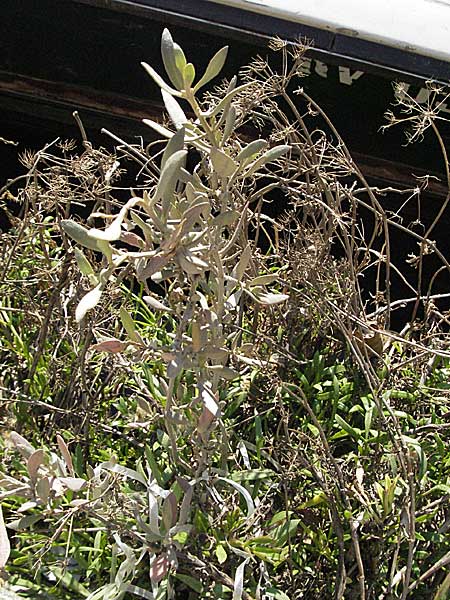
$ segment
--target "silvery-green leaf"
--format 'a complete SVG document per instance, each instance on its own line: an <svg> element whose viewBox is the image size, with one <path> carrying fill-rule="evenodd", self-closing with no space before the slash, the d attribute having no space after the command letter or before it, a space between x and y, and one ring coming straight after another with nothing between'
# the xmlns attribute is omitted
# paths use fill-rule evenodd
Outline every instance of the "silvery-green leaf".
<svg viewBox="0 0 450 600"><path fill-rule="evenodd" d="M176 255L180 266L187 274L191 275L195 275L200 273L209 268L209 264L204 261L190 252L180 252Z"/></svg>
<svg viewBox="0 0 450 600"><path fill-rule="evenodd" d="M48 477L43 477L39 479L36 485L36 493L39 498L43 503L47 503L49 497L53 486L53 490L55 493L55 487L57 490L59 484L58 479L54 478L51 485ZM22 505L22 510L25 505Z"/></svg>
<svg viewBox="0 0 450 600"><path fill-rule="evenodd" d="M251 286L256 286L267 285L272 283L278 280L278 275L276 274L267 274L265 275L261 275L254 278L247 284Z"/></svg>
<svg viewBox="0 0 450 600"><path fill-rule="evenodd" d="M26 515L20 518L13 521L8 522L7 528L17 531L21 531L33 525L40 520L44 518L44 515L40 514L29 514L31 515Z"/></svg>
<svg viewBox="0 0 450 600"><path fill-rule="evenodd" d="M273 478L275 476L275 472L271 469L252 469L248 466L246 471L235 471L232 476L233 480L238 482L247 481L255 481ZM246 447L243 443L243 448L246 453Z"/></svg>
<svg viewBox="0 0 450 600"><path fill-rule="evenodd" d="M143 300L145 301L147 305L156 310L167 312L173 312L173 310L169 307L164 304L160 301L152 296L143 296Z"/></svg>
<svg viewBox="0 0 450 600"><path fill-rule="evenodd" d="M115 583L109 583L93 591L85 600L112 600L116 598L120 597Z"/></svg>
<svg viewBox="0 0 450 600"><path fill-rule="evenodd" d="M87 485L87 481L81 478L73 477L60 477L59 479L67 489L76 492L81 491Z"/></svg>
<svg viewBox="0 0 450 600"><path fill-rule="evenodd" d="M241 292L242 291L238 290L228 296L227 301L227 307L230 309L234 309L238 306L241 296ZM231 286L231 289L233 289L233 286ZM254 299L253 295L252 298Z"/></svg>
<svg viewBox="0 0 450 600"><path fill-rule="evenodd" d="M57 443L60 451L68 470L73 476L74 470L72 458L66 443L60 434L57 434Z"/></svg>
<svg viewBox="0 0 450 600"><path fill-rule="evenodd" d="M227 92L227 94L232 91L236 88L237 81L237 77L235 74L231 79L228 85Z"/></svg>
<svg viewBox="0 0 450 600"><path fill-rule="evenodd" d="M220 408L217 402L214 394L210 388L205 384L200 391L200 397L204 407L197 424L197 431L202 434L207 432L207 431L211 426L214 420L220 416Z"/></svg>
<svg viewBox="0 0 450 600"><path fill-rule="evenodd" d="M219 376L224 379L230 381L235 379L240 376L240 373L233 369L229 367L225 367L220 365L214 365L212 366L208 366L208 370Z"/></svg>
<svg viewBox="0 0 450 600"><path fill-rule="evenodd" d="M138 214L132 211L131 216L132 221L141 229L144 235L145 240L147 244L151 244L154 240L153 230L150 225L145 222Z"/></svg>
<svg viewBox="0 0 450 600"><path fill-rule="evenodd" d="M185 168L181 168L180 171L180 181L186 184L191 183L192 183L193 179L193 175L186 170Z"/></svg>
<svg viewBox="0 0 450 600"><path fill-rule="evenodd" d="M176 88L180 90L184 88L183 83L182 70L181 73L176 63L176 60L174 44L172 37L167 27L162 33L161 42L161 53L165 69L171 81Z"/></svg>
<svg viewBox="0 0 450 600"><path fill-rule="evenodd" d="M252 158L262 150L268 145L267 141L262 139L258 139L251 142L241 150L237 157L237 161L242 162L250 158Z"/></svg>
<svg viewBox="0 0 450 600"><path fill-rule="evenodd" d="M225 348L221 348L208 346L199 354L199 358L203 360L212 360L223 363L228 359L229 352Z"/></svg>
<svg viewBox="0 0 450 600"><path fill-rule="evenodd" d="M257 289L253 289L255 290L251 290L258 302L263 305L274 305L279 304L286 301L289 297L288 295L280 293L265 292Z"/></svg>
<svg viewBox="0 0 450 600"><path fill-rule="evenodd" d="M148 202L145 206L145 209L150 218L146 223L150 222L153 230L153 234L152 241L157 244L161 244L161 239L160 232L167 233L167 228L166 224L165 219L160 219L158 215L161 211L156 212L154 206L159 197L155 196L151 200L150 198Z"/></svg>
<svg viewBox="0 0 450 600"><path fill-rule="evenodd" d="M229 226L236 222L240 215L239 211L232 210L228 210L215 217L213 221L213 225L219 227Z"/></svg>
<svg viewBox="0 0 450 600"><path fill-rule="evenodd" d="M137 276L140 281L144 281L149 277L153 278L154 275L161 272L164 267L170 262L171 258L167 256L163 255L156 255L148 260L143 268L137 271Z"/></svg>
<svg viewBox="0 0 450 600"><path fill-rule="evenodd" d="M108 264L112 264L112 258L113 250L109 242L105 240L100 239L96 240L98 249L98 250L103 253L106 258L108 262Z"/></svg>
<svg viewBox="0 0 450 600"><path fill-rule="evenodd" d="M195 68L193 64L191 63L187 63L184 69L183 77L184 79L184 88L186 89L190 89L195 78Z"/></svg>
<svg viewBox="0 0 450 600"><path fill-rule="evenodd" d="M208 195L210 191L208 187L204 185L198 173L194 172L193 174L192 172L192 184L194 188L200 192L202 192L207 195Z"/></svg>
<svg viewBox="0 0 450 600"><path fill-rule="evenodd" d="M228 51L228 46L225 46L218 51L211 59L206 69L204 74L197 84L195 85L194 90L196 92L204 85L208 83L220 73L226 60Z"/></svg>
<svg viewBox="0 0 450 600"><path fill-rule="evenodd" d="M177 257L179 265L182 270L189 275L197 275L204 270L198 266L187 260L184 253L179 253Z"/></svg>
<svg viewBox="0 0 450 600"><path fill-rule="evenodd" d="M144 250L145 246L144 242L141 237L140 237L135 233L131 231L122 231L120 237L120 241L143 250Z"/></svg>
<svg viewBox="0 0 450 600"><path fill-rule="evenodd" d="M37 478L38 471L41 466L44 462L45 458L45 454L42 449L38 449L28 458L27 465L27 470L32 481L35 481Z"/></svg>
<svg viewBox="0 0 450 600"><path fill-rule="evenodd" d="M161 535L155 533L148 523L144 521L141 514L138 511L137 506L134 509L134 514L136 522L140 530L145 533L146 540L149 542L156 542L161 540Z"/></svg>
<svg viewBox="0 0 450 600"><path fill-rule="evenodd" d="M122 324L127 334L131 340L139 343L142 342L142 338L136 330L136 325L132 317L125 308L121 306L119 313Z"/></svg>
<svg viewBox="0 0 450 600"><path fill-rule="evenodd" d="M125 592L134 594L136 596L145 600L156 600L155 595L151 592L141 587L128 583L124 583L121 587L121 592Z"/></svg>
<svg viewBox="0 0 450 600"><path fill-rule="evenodd" d="M167 377L170 379L174 379L181 372L184 367L184 359L183 354L179 353L168 363L167 370Z"/></svg>
<svg viewBox="0 0 450 600"><path fill-rule="evenodd" d="M160 124L150 119L143 119L143 123L150 127L156 132L166 138L170 138L175 134Z"/></svg>
<svg viewBox="0 0 450 600"><path fill-rule="evenodd" d="M174 125L177 130L181 128L186 124L188 120L185 114L180 105L175 98L168 93L164 90L160 90L162 95L165 107Z"/></svg>
<svg viewBox="0 0 450 600"><path fill-rule="evenodd" d="M170 94L174 96L181 97L182 93L170 87L152 67L143 61L141 64L150 76L161 89L163 89Z"/></svg>
<svg viewBox="0 0 450 600"><path fill-rule="evenodd" d="M223 477L217 477L217 479L225 482L234 487L237 491L241 493L245 500L247 505L247 516L249 517L253 514L255 510L255 506L252 498L249 492L243 486L236 482L230 479Z"/></svg>
<svg viewBox="0 0 450 600"><path fill-rule="evenodd" d="M65 233L75 241L83 246L92 250L98 251L99 249L96 240L90 237L87 229L78 223L71 220L62 220L61 223L63 229Z"/></svg>
<svg viewBox="0 0 450 600"><path fill-rule="evenodd" d="M162 520L167 532L176 524L177 520L177 503L175 494L171 491L164 500L161 508L161 512Z"/></svg>
<svg viewBox="0 0 450 600"><path fill-rule="evenodd" d="M161 172L156 192L155 193L155 200L160 199L158 198L166 199L166 205L171 199L178 179L179 171L185 160L187 154L187 150L181 150L176 152L168 158L166 163ZM168 209L168 205L164 208Z"/></svg>
<svg viewBox="0 0 450 600"><path fill-rule="evenodd" d="M196 353L200 351L204 344L204 337L199 321L194 321L191 326L192 351Z"/></svg>
<svg viewBox="0 0 450 600"><path fill-rule="evenodd" d="M75 257L78 267L83 275L88 276L95 275L94 271L90 263L84 254L79 248L75 247L74 252Z"/></svg>
<svg viewBox="0 0 450 600"><path fill-rule="evenodd" d="M181 526L187 523L189 516L191 504L194 488L195 482L189 482L191 483L186 482L186 484L183 488L184 492L184 496L180 508L178 523Z"/></svg>
<svg viewBox="0 0 450 600"><path fill-rule="evenodd" d="M147 483L144 477L135 470L131 469L119 464L115 463L111 461L105 461L96 467L96 471L106 470L111 471L138 482L143 484L147 488Z"/></svg>
<svg viewBox="0 0 450 600"><path fill-rule="evenodd" d="M32 509L36 507L38 503L36 500L31 500L33 501L28 501L21 505L19 509L17 509L17 513L22 513ZM48 480L48 478L42 478L47 480L47 484L49 485ZM38 482L38 486L39 484L41 482Z"/></svg>
<svg viewBox="0 0 450 600"><path fill-rule="evenodd" d="M215 116L219 113L226 108L231 101L233 97L254 85L253 81L249 83L245 84L231 90L227 95L222 98L218 104L209 111L203 114L204 117L209 118Z"/></svg>
<svg viewBox="0 0 450 600"><path fill-rule="evenodd" d="M222 144L226 144L225 143L233 132L236 121L236 117L237 115L235 107L231 105L228 110L226 116L224 130L222 138Z"/></svg>
<svg viewBox="0 0 450 600"><path fill-rule="evenodd" d="M80 322L85 316L88 311L93 309L97 305L100 300L103 289L103 286L99 284L92 290L87 293L81 300L78 305L76 309L75 316L77 322Z"/></svg>
<svg viewBox="0 0 450 600"><path fill-rule="evenodd" d="M186 197L189 203L196 203L199 197L199 196L206 200L207 200L207 194L198 190L194 185L192 179L192 177L190 181L186 183L185 192Z"/></svg>
<svg viewBox="0 0 450 600"><path fill-rule="evenodd" d="M200 416L197 423L197 432L200 434L205 434L210 428L216 417L208 408L204 407Z"/></svg>
<svg viewBox="0 0 450 600"><path fill-rule="evenodd" d="M184 127L180 127L174 136L173 135L167 144L162 157L161 162L161 169L163 169L169 157L175 153L184 149L185 129Z"/></svg>
<svg viewBox="0 0 450 600"><path fill-rule="evenodd" d="M242 252L239 262L233 270L232 276L239 281L243 279L245 272L250 262L252 256L252 252L251 248L248 243Z"/></svg>
<svg viewBox="0 0 450 600"><path fill-rule="evenodd" d="M259 359L252 358L248 356L243 356L245 355L235 353L234 358L245 364L256 367L261 368L267 367L271 364L270 362Z"/></svg>
<svg viewBox="0 0 450 600"><path fill-rule="evenodd" d="M22 484L13 489L0 492L0 499L5 499L12 496L19 496L23 498L28 498L34 496L28 483Z"/></svg>
<svg viewBox="0 0 450 600"><path fill-rule="evenodd" d="M216 147L211 148L210 156L213 167L217 174L222 178L230 177L235 171L238 165L234 161L234 160L221 150Z"/></svg>
<svg viewBox="0 0 450 600"><path fill-rule="evenodd" d="M20 452L21 456L27 459L35 452L35 448L22 436L18 433L14 431L11 431L8 438L13 444L16 449Z"/></svg>
<svg viewBox="0 0 450 600"><path fill-rule="evenodd" d="M157 500L153 494L149 491L148 495L149 511L149 520L148 524L150 529L153 534L158 536L160 535L159 522L159 508Z"/></svg>
<svg viewBox="0 0 450 600"><path fill-rule="evenodd" d="M216 417L220 415L220 409L216 397L214 393L210 387L210 382L206 382L201 388L200 393L200 397L203 404L205 408L206 408Z"/></svg>
<svg viewBox="0 0 450 600"><path fill-rule="evenodd" d="M101 270L98 274L99 285L105 286L109 280L110 277L114 271L115 267L114 264L113 266L109 266ZM106 242L101 242L104 243L108 243ZM125 256L127 255L122 255Z"/></svg>
<svg viewBox="0 0 450 600"><path fill-rule="evenodd" d="M246 173L247 178L251 176L267 163L272 162L276 160L288 152L292 147L288 145L280 145L274 147L269 150L252 164Z"/></svg>
<svg viewBox="0 0 450 600"><path fill-rule="evenodd" d="M191 232L193 225L196 223L204 224L202 222L202 216L207 217L211 207L209 202L202 202L202 198L203 197L199 196L199 203L188 208L183 214L183 219L182 236L187 235L190 231L193 235L200 232Z"/></svg>
<svg viewBox="0 0 450 600"><path fill-rule="evenodd" d="M113 241L119 240L122 232L122 224L126 216L129 209L142 200L137 198L133 198L126 203L112 222L105 230L101 230L94 228L89 230L88 235L96 240Z"/></svg>
<svg viewBox="0 0 450 600"><path fill-rule="evenodd" d="M184 52L180 46L175 42L173 43L173 47L175 58L175 62L177 67L180 72L182 74L187 63L187 61Z"/></svg>
<svg viewBox="0 0 450 600"><path fill-rule="evenodd" d="M96 344L93 344L90 348L97 351L103 352L107 352L113 354L117 354L122 352L126 349L128 344L122 341L115 338L107 338Z"/></svg>
<svg viewBox="0 0 450 600"><path fill-rule="evenodd" d="M246 558L239 566L236 571L234 583L233 595L232 600L241 600L243 591L244 577L244 573L245 567L250 558Z"/></svg>

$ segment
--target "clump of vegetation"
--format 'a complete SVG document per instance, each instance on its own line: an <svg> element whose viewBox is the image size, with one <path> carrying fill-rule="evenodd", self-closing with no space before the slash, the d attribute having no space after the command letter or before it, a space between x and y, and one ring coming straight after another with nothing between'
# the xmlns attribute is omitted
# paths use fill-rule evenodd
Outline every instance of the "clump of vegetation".
<svg viewBox="0 0 450 600"><path fill-rule="evenodd" d="M450 560L446 506L450 491L447 430L449 357L444 329L448 318L434 306L432 287L422 292L423 255L434 251L448 269L447 260L428 236L411 232L420 245L414 260L419 278L412 302L425 308L423 322L413 321L400 334L389 331L389 319L397 304L391 300L391 271L402 272L390 257L390 235L409 227L383 209L379 191L370 187L329 119L301 87L291 92L302 73L304 49L273 43L283 56L279 75L261 58L245 70L240 86L235 78L202 95L201 89L221 73L228 49L218 51L200 78L166 29L160 44L168 81L146 64L144 68L160 89L170 124L144 121L159 138L144 147L117 140L114 153L92 147L85 137L80 155L72 143L59 143L23 159L29 171L15 197L6 190L3 199L21 202L22 212L3 242L2 306L0 311L4 448L0 488L6 527L0 519L0 566L8 571L8 589L21 597L99 600L185 598L275 599L314 598L399 598L446 597L450 582L444 568ZM273 200L286 206L280 218L268 216L265 206ZM135 178L129 198L118 185L127 171ZM426 116L403 95L401 109L417 110L415 126ZM362 211L373 216L372 231L365 231Z"/></svg>

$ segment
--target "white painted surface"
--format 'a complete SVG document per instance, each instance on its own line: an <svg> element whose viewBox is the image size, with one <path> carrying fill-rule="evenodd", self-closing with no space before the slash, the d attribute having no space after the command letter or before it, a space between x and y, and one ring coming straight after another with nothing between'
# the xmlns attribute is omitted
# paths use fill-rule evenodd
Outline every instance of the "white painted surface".
<svg viewBox="0 0 450 600"><path fill-rule="evenodd" d="M318 28L348 35L436 58L450 62L450 0L208 0L213 2L312 26Z"/></svg>

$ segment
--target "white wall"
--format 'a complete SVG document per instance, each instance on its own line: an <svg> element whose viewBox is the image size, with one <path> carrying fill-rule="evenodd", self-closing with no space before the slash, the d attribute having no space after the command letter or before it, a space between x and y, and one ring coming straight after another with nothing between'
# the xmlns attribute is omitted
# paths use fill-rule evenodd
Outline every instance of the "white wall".
<svg viewBox="0 0 450 600"><path fill-rule="evenodd" d="M450 62L450 0L209 0L209 1L240 8L249 11L261 13L331 31L357 37Z"/></svg>

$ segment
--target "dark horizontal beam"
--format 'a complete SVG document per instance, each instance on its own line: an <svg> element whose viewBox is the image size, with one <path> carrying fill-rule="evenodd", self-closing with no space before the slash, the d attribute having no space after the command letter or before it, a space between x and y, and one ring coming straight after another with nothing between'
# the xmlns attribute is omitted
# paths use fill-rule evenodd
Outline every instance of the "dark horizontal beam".
<svg viewBox="0 0 450 600"><path fill-rule="evenodd" d="M428 171L402 163L384 159L357 152L351 152L356 163L361 169L363 173L370 181L373 185L390 186L397 188L401 190L417 188L424 178L429 177L426 189L427 198L434 198L442 200L446 198L449 191L445 181L445 175L442 173L431 173Z"/></svg>
<svg viewBox="0 0 450 600"><path fill-rule="evenodd" d="M120 134L129 136L142 134L150 131L141 121L146 118L160 118L163 110L160 104L143 100L128 96L87 87L29 77L17 74L0 71L0 106L10 112L27 115L39 125L39 119L54 122L60 129L63 136L66 125L74 125L73 111L78 111L84 123L95 135L99 133L101 128L117 127Z"/></svg>
<svg viewBox="0 0 450 600"><path fill-rule="evenodd" d="M145 18L156 19L165 23L188 26L231 39L240 39L263 46L267 45L267 41L276 36L292 41L303 39L312 41L311 53L322 57L324 61L333 64L347 65L392 79L399 77L412 82L432 79L445 83L450 82L450 64L445 61L343 34L339 34L292 21L203 0L71 0L74 2L131 14L137 14Z"/></svg>
<svg viewBox="0 0 450 600"><path fill-rule="evenodd" d="M137 98L87 87L23 76L18 74L0 71L0 92L12 92L17 94L30 96L37 100L42 99L49 99L53 102L81 106L125 119L142 119L155 113L157 107L160 112L160 105Z"/></svg>
<svg viewBox="0 0 450 600"><path fill-rule="evenodd" d="M67 138L67 126L71 125L75 131L75 123L72 115L74 110L78 111L89 133L98 139L101 128L105 127L128 139L138 136L153 137L152 131L142 124L142 119L149 118L160 121L164 111L163 106L155 101L149 102L114 93L101 91L86 87L22 76L0 71L0 107L3 114L15 115L16 122L20 123L23 115L31 115L39 129L41 120L53 123L52 130ZM382 186L396 186L404 189L417 187L418 183L417 177L422 177L427 174L424 170L404 164L360 153L353 152L353 156L365 175L376 184ZM426 195L439 199L446 197L447 189L444 183L431 179Z"/></svg>

